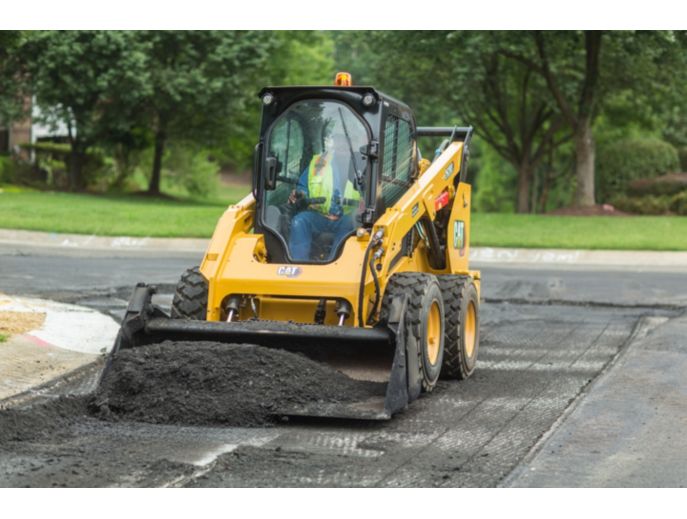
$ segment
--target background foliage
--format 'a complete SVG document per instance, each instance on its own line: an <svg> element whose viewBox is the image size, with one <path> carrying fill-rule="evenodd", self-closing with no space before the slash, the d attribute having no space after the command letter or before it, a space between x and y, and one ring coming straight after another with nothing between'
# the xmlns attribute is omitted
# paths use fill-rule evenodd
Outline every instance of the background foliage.
<svg viewBox="0 0 687 519"><path fill-rule="evenodd" d="M476 129L470 172L478 212L548 212L558 208L589 203L589 189L584 197L580 185L592 174L593 202L614 204L626 211L656 214L684 212L687 191L680 181L641 182L687 169L687 35L679 31L548 32L442 31L6 31L0 33L0 120L6 123L24 118L31 98L40 109L33 119L49 126L66 125L68 133L58 144L43 143L0 158L0 180L52 189L107 192L137 191L211 197L216 193L217 177L246 179L257 138L260 108L256 93L267 84L330 84L337 70L350 71L356 84L370 84L412 106L419 125L473 124ZM421 143L421 152L431 158L436 142Z"/></svg>

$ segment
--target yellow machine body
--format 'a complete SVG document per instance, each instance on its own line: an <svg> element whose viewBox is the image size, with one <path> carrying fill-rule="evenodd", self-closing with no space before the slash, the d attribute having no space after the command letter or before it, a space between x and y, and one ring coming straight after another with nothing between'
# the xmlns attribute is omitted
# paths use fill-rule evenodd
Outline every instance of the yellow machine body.
<svg viewBox="0 0 687 519"><path fill-rule="evenodd" d="M383 233L382 247L385 251L378 264L377 274L382 294L392 274L402 272L422 272L434 274L463 274L472 277L479 294L480 272L469 269L471 185L459 181L456 190L454 181L462 167L464 142L453 142L423 171L404 195L377 220L371 232L361 232L347 240L339 257L329 264L268 264L263 235L253 233L256 205L252 193L227 209L218 223L201 265L201 272L208 282L207 321L222 321L226 319L225 303L232 294L249 295L253 303L241 307L239 319L257 318L263 320L311 323L320 299L328 300L324 324L337 324L334 299L344 299L352 306L353 313L344 324L348 326L359 326L359 315L369 316L375 296L374 278L368 268L364 282L363 307L359 308L359 295L365 252L372 235L379 231ZM436 200L446 192L450 209L446 246L446 269L436 270L429 265L426 243L420 240L411 255L398 257L404 236L427 214L432 221L436 216Z"/></svg>

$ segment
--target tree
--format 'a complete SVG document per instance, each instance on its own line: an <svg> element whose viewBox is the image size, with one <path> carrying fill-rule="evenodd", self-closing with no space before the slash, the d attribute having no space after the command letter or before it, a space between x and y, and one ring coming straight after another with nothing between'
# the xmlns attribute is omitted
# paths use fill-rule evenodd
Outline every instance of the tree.
<svg viewBox="0 0 687 519"><path fill-rule="evenodd" d="M269 57L262 65L253 88L248 87L246 93L249 97L242 109L233 116L233 122L226 140L221 142L212 152L222 163L238 169L250 168L259 130L261 105L255 94L264 86L273 85L331 85L335 76L333 36L329 33L321 31L279 31L270 33L268 53Z"/></svg>
<svg viewBox="0 0 687 519"><path fill-rule="evenodd" d="M505 35L489 33L452 33L447 40L453 43L459 42L464 51L451 56L449 63L454 80L453 98L455 105L465 120L476 126L476 132L502 157L514 166L517 172L517 191L516 208L519 213L528 213L535 208L533 184L535 174L541 163L570 136L562 130L564 123L555 105L547 94L543 80L528 67L517 61L504 56L500 51ZM528 36L524 33L509 33L506 37L512 41L521 41Z"/></svg>
<svg viewBox="0 0 687 519"><path fill-rule="evenodd" d="M272 37L269 33L250 31L146 31L137 34L137 40L145 49L145 64L147 85L146 96L140 103L140 113L144 126L149 127L153 135L154 155L148 193L159 194L163 156L166 144L173 139L209 145L223 142L248 99L257 93L257 74L267 59Z"/></svg>
<svg viewBox="0 0 687 519"><path fill-rule="evenodd" d="M505 56L518 61L543 78L562 116L573 134L576 162L575 169L577 182L575 200L575 205L582 207L595 204L594 188L595 182L594 168L595 146L592 130L592 124L598 112L600 90L599 86L601 71L600 63L602 42L602 31L568 31L548 32L536 31L532 33L532 46L522 45L504 47L501 52Z"/></svg>
<svg viewBox="0 0 687 519"><path fill-rule="evenodd" d="M126 132L135 119L134 110L149 91L149 87L146 81L145 54L137 42L133 32L125 31L41 31L30 33L20 50L24 70L41 111L43 122L54 125L62 123L67 126L69 142L71 146L69 162L69 182L71 190L83 189L86 183L83 170L88 150L110 132Z"/></svg>
<svg viewBox="0 0 687 519"><path fill-rule="evenodd" d="M24 110L26 106L25 99L27 93L19 65L17 55L17 50L20 45L22 37L21 31L0 31L0 123L8 123L19 118L24 114Z"/></svg>
<svg viewBox="0 0 687 519"><path fill-rule="evenodd" d="M426 32L414 31L398 33L380 31L363 37L345 32L338 40L346 55L357 56L361 75L366 76L412 106L422 123L448 125L460 122L475 126L477 136L484 139L499 155L513 165L517 172L517 212L530 212L533 194L532 185L535 172L544 158L568 137L561 129L564 124L542 78L520 62L501 54L504 44L521 45L531 37L527 33L449 32L438 31Z"/></svg>

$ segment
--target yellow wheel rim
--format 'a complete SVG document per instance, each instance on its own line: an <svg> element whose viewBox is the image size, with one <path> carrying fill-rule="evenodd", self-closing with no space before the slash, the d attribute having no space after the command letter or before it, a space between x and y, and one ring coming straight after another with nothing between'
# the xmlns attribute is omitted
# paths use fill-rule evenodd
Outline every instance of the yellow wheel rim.
<svg viewBox="0 0 687 519"><path fill-rule="evenodd" d="M427 355L428 359L432 365L436 364L439 356L439 352L441 341L442 328L440 307L437 301L434 301L430 308L427 324Z"/></svg>
<svg viewBox="0 0 687 519"><path fill-rule="evenodd" d="M476 336L476 309L474 304L471 300L467 309L464 333L465 352L468 357L472 357L475 348Z"/></svg>

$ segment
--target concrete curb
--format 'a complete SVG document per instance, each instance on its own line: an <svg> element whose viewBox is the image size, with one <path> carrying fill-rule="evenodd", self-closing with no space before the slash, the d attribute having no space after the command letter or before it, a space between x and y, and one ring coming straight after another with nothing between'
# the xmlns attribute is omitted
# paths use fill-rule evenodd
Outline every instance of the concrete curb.
<svg viewBox="0 0 687 519"><path fill-rule="evenodd" d="M15 246L42 247L67 250L97 250L120 251L141 251L198 252L203 253L210 239L177 238L128 237L124 236L112 237L89 235L53 233L31 231L0 229L0 245Z"/></svg>
<svg viewBox="0 0 687 519"><path fill-rule="evenodd" d="M39 328L23 334L36 340L45 345L85 354L98 354L107 353L112 347L120 326L112 318L90 308L40 299L12 296L0 295L0 311L27 312L46 313L44 324Z"/></svg>
<svg viewBox="0 0 687 519"><path fill-rule="evenodd" d="M11 336L8 341L0 345L0 399L3 400L35 389L92 362L112 348L119 326L114 319L89 308L39 299L0 295L0 311L45 313L45 319L41 327L25 333Z"/></svg>
<svg viewBox="0 0 687 519"><path fill-rule="evenodd" d="M470 260L479 264L518 264L572 266L576 265L585 266L672 268L687 269L687 251L638 251L539 249L476 247L470 249ZM194 238L179 238L117 237L71 234L64 234L17 230L0 229L0 246L15 247L38 247L64 251L155 252L204 254L210 239Z"/></svg>
<svg viewBox="0 0 687 519"><path fill-rule="evenodd" d="M687 252L659 251L628 251L606 250L576 250L554 249L528 249L475 247L470 249L470 260L477 263L490 264L514 264L573 265L606 266L610 267L625 266L654 268L655 267L676 267L687 270Z"/></svg>

